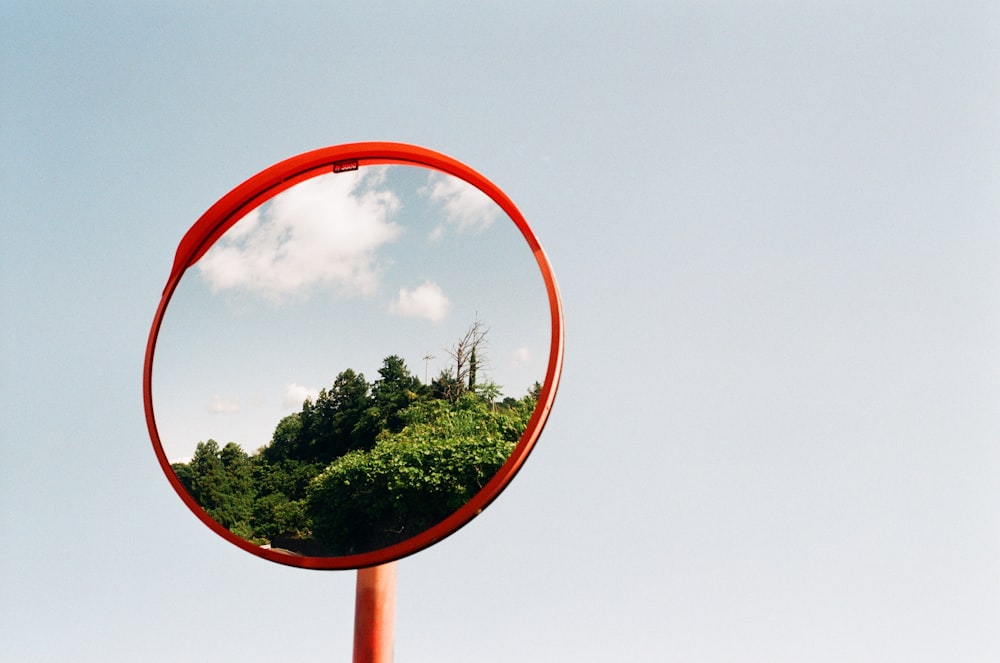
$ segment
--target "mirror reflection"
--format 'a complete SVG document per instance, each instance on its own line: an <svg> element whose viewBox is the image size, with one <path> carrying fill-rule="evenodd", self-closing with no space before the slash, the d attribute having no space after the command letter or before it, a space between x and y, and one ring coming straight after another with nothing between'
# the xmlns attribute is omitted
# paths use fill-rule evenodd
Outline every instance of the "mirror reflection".
<svg viewBox="0 0 1000 663"><path fill-rule="evenodd" d="M287 189L241 218L184 274L168 305L157 340L152 391L161 444L179 481L214 520L246 541L299 556L340 556L369 552L403 541L443 520L471 499L508 459L534 411L549 357L550 317L546 289L535 258L517 227L489 197L459 178L420 167L392 165L320 175Z"/></svg>

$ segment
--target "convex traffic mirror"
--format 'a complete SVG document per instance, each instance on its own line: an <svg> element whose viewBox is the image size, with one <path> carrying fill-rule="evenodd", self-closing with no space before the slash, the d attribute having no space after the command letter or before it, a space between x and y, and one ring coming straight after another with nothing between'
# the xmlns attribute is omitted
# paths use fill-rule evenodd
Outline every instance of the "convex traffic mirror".
<svg viewBox="0 0 1000 663"><path fill-rule="evenodd" d="M243 549L273 561L310 568L347 569L382 564L417 551L449 535L481 512L509 483L537 441L555 396L561 368L563 331L560 300L549 263L531 229L509 198L483 176L453 159L422 148L392 143L362 143L321 149L288 159L247 180L209 209L182 239L151 329L143 378L146 416L155 452L168 480L193 513L219 535Z"/></svg>

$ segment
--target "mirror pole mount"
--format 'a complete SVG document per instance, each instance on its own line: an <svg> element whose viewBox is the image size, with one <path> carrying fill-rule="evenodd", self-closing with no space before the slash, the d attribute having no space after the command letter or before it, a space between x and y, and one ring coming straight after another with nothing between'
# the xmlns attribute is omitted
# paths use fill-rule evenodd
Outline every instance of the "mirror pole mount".
<svg viewBox="0 0 1000 663"><path fill-rule="evenodd" d="M396 593L397 563L391 562L381 565L359 569L357 573L354 633L353 663L393 663L394 626Z"/></svg>

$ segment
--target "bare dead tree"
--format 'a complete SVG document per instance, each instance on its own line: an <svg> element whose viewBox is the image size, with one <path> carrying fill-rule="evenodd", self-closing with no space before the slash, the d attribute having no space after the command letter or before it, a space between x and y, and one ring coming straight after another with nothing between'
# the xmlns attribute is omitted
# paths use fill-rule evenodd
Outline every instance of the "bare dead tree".
<svg viewBox="0 0 1000 663"><path fill-rule="evenodd" d="M460 339L445 351L454 363L454 372L452 373L458 393L456 397L462 393L474 390L477 378L477 372L485 363L485 357L486 337L490 329L477 318Z"/></svg>

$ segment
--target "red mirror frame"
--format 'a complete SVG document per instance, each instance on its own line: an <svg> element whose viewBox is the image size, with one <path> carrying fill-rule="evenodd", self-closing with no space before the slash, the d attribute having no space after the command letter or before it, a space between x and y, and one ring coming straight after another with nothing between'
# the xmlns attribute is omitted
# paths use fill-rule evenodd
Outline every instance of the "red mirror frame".
<svg viewBox="0 0 1000 663"><path fill-rule="evenodd" d="M364 142L322 148L289 158L253 176L232 190L205 212L183 237L178 247L170 274L157 309L146 347L143 381L145 415L153 446L161 467L174 489L191 511L214 532L240 548L271 561L304 568L325 569L357 569L383 564L415 553L445 538L469 522L496 498L519 470L534 446L544 426L555 398L562 367L564 336L561 300L550 264L527 222L511 200L495 185L473 169L447 156L421 147L391 142ZM165 311L182 275L200 259L222 234L246 214L291 186L321 174L352 170L371 165L406 165L424 167L463 179L490 197L514 222L532 250L546 286L551 320L550 351L545 378L536 408L513 452L496 474L469 502L442 521L406 540L375 551L341 557L317 557L299 556L261 547L234 534L210 517L185 489L171 467L160 440L153 407L152 372L155 346Z"/></svg>

